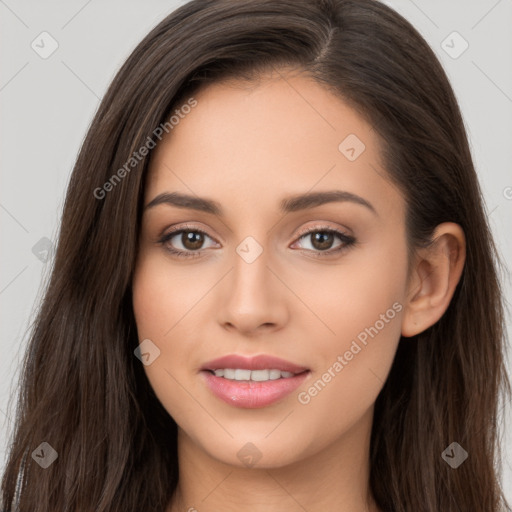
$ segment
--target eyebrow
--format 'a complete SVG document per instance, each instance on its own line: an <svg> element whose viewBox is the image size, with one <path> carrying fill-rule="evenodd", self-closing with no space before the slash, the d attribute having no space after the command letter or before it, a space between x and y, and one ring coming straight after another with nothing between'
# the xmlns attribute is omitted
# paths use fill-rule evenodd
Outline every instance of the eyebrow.
<svg viewBox="0 0 512 512"><path fill-rule="evenodd" d="M283 213L289 213L312 208L325 204L335 202L349 202L364 206L376 215L378 215L372 204L363 198L355 194L346 191L336 190L331 191L311 192L288 197L284 199L280 202L280 211ZM177 192L165 192L158 195L145 206L144 210L150 209L158 205L165 204L182 208L191 209L215 215L220 217L224 217L224 213L221 205L216 201L206 198L199 197Z"/></svg>

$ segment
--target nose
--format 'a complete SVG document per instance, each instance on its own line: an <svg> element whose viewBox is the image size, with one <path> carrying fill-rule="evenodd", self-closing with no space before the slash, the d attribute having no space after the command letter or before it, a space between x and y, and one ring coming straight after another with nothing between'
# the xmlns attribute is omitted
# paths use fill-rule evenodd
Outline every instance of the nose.
<svg viewBox="0 0 512 512"><path fill-rule="evenodd" d="M289 312L287 301L290 295L282 281L276 275L276 271L270 268L265 249L254 261L249 262L235 253L233 268L226 278L219 299L218 320L222 327L228 330L237 331L247 336L253 336L263 332L268 333L282 328L288 320Z"/></svg>

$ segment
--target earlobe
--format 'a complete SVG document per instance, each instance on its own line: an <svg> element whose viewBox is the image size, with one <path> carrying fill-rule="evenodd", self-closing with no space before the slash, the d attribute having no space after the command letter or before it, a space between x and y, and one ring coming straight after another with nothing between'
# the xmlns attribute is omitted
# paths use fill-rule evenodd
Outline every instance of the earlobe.
<svg viewBox="0 0 512 512"><path fill-rule="evenodd" d="M402 322L402 336L410 337L422 332L437 322L442 316L448 307L452 298L463 271L466 254L466 242L464 232L458 224L447 222L437 226L432 237L433 241L429 246L418 250L410 277Z"/></svg>

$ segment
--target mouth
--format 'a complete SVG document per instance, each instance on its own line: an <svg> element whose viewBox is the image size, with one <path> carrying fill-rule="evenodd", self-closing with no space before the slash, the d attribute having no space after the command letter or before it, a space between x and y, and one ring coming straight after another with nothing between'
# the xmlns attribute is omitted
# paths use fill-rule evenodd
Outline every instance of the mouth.
<svg viewBox="0 0 512 512"><path fill-rule="evenodd" d="M275 403L283 399L304 382L311 372L308 368L271 356L263 355L249 358L236 355L230 355L207 363L200 369L200 373L206 385L213 394L224 402L236 407L245 408L261 408Z"/></svg>
<svg viewBox="0 0 512 512"><path fill-rule="evenodd" d="M227 369L205 370L218 377L219 377L229 380L243 381L264 382L293 377L304 372L296 373L275 369L264 369L260 370L238 369Z"/></svg>

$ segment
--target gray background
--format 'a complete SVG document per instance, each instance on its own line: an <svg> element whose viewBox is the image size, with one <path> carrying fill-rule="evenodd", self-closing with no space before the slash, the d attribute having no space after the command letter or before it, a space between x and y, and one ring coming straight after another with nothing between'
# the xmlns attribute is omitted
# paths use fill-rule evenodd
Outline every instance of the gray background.
<svg viewBox="0 0 512 512"><path fill-rule="evenodd" d="M3 468L9 432L12 426L20 363L26 344L26 336L49 272L49 261L44 262L51 243L55 241L66 187L78 150L101 97L121 64L145 34L166 15L184 2L156 0L150 2L139 0L0 0L1 67L0 84L1 175L0 218L2 236L0 278L1 335L0 382L0 454ZM402 14L419 30L435 51L448 74L462 110L475 162L485 197L490 221L498 247L508 266L512 260L512 171L512 0L429 0L394 0L386 3ZM506 426L502 431L505 450L503 479L508 499L512 501L512 415L510 403L502 411ZM507 273L502 279L509 304L512 294L510 277ZM50 49L54 39L59 46L47 59L39 54ZM508 333L512 332L510 313L507 318ZM51 36L39 36L45 30Z"/></svg>

